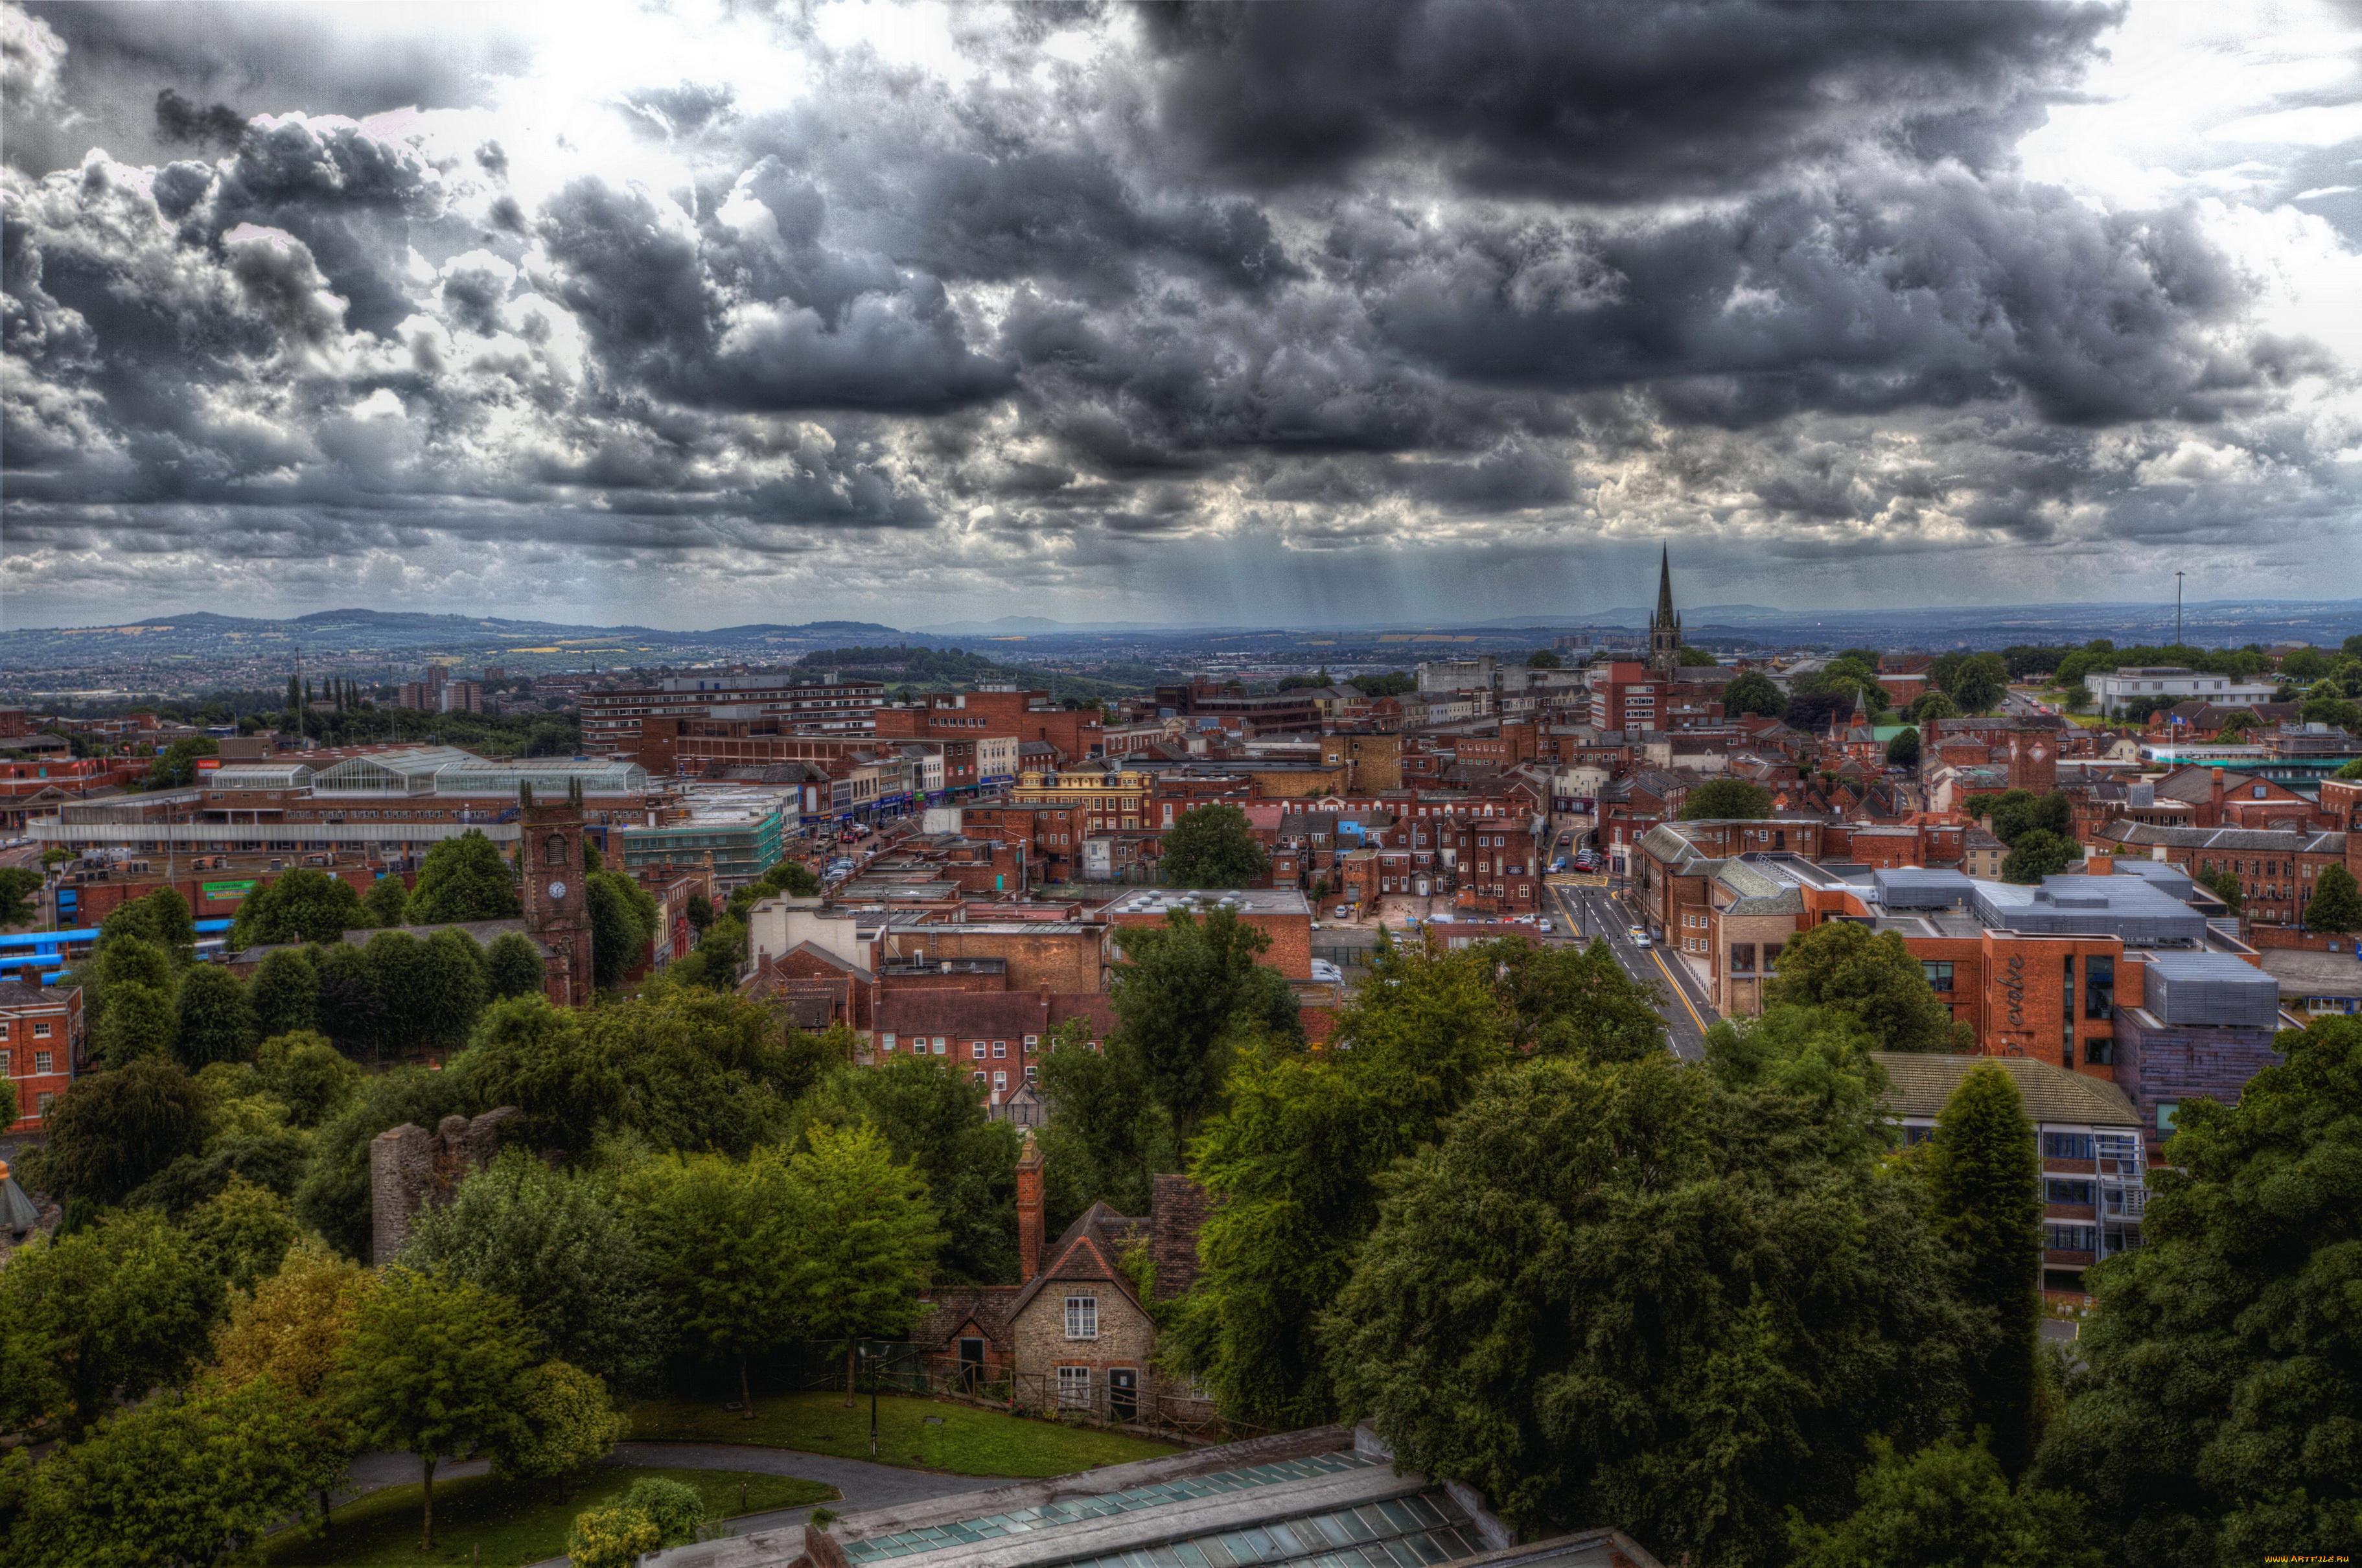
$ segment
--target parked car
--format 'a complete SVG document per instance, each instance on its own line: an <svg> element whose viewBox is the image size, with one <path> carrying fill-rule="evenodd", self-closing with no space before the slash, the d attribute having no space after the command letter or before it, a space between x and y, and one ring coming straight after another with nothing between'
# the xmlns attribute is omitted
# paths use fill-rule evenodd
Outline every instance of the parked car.
<svg viewBox="0 0 2362 1568"><path fill-rule="evenodd" d="M1555 928L1553 923L1548 917L1539 920L1538 926L1539 931L1546 934L1554 933Z"/></svg>
<svg viewBox="0 0 2362 1568"><path fill-rule="evenodd" d="M1332 911L1333 919L1340 921L1346 921L1351 918L1349 907L1344 905L1338 905Z"/></svg>

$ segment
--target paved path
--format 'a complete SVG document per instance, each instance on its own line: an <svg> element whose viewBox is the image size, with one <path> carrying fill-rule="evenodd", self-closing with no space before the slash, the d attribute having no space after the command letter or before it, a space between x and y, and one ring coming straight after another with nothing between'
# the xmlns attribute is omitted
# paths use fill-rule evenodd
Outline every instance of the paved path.
<svg viewBox="0 0 2362 1568"><path fill-rule="evenodd" d="M770 1447L718 1443L627 1441L617 1444L601 1463L602 1467L633 1466L729 1471L796 1477L833 1485L842 1496L828 1507L842 1514L1006 1485L1013 1478L949 1474ZM414 1454L375 1452L359 1457L351 1467L351 1485L336 1499L339 1506L369 1491L419 1482L422 1469ZM801 1524L811 1510L809 1506L755 1513L730 1519L727 1529L734 1535ZM489 1463L480 1460L438 1464L436 1482L485 1474ZM564 1568L567 1560L559 1557L535 1568Z"/></svg>

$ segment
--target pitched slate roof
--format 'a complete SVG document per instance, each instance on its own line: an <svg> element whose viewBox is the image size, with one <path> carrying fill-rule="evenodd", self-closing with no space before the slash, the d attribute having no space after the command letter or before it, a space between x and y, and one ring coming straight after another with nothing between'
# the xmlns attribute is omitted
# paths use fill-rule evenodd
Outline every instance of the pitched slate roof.
<svg viewBox="0 0 2362 1568"><path fill-rule="evenodd" d="M2166 826L2118 820L2103 825L2102 831L2120 844L2208 850L2335 856L2344 854L2346 834L2312 829L2266 829Z"/></svg>
<svg viewBox="0 0 2362 1568"><path fill-rule="evenodd" d="M2141 1127L2144 1123L2129 1099L2114 1084L2032 1058L1879 1052L1871 1054L1889 1076L1891 1088L1883 1098L1884 1108L1896 1116L1931 1118L1939 1114L1946 1100L1970 1071L1990 1063L2000 1067L2015 1082L2029 1119L2038 1123Z"/></svg>

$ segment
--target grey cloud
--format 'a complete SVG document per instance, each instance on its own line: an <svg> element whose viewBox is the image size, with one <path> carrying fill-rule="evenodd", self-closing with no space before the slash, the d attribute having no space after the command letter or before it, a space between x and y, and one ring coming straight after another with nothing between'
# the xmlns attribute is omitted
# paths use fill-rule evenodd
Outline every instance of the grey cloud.
<svg viewBox="0 0 2362 1568"><path fill-rule="evenodd" d="M1618 203L1740 189L1796 162L1852 152L1867 142L1991 165L2045 96L2067 87L2114 6L1978 2L1931 6L1677 2L1639 7L1609 0L1527 6L1508 0L1274 0L1263 5L1179 5L1147 11L1166 64L1157 88L1158 128L1213 169L1264 183L1343 180L1363 161L1393 154L1434 155L1473 188Z"/></svg>
<svg viewBox="0 0 2362 1568"><path fill-rule="evenodd" d="M169 87L160 90L156 102L156 127L159 139L169 142L217 143L226 148L235 147L245 129L248 117L225 104L201 105Z"/></svg>

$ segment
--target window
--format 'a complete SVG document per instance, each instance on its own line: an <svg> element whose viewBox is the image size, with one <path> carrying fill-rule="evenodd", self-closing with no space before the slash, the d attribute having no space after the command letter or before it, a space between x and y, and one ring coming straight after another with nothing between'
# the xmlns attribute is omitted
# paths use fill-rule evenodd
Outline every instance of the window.
<svg viewBox="0 0 2362 1568"><path fill-rule="evenodd" d="M34 1055L34 1070L36 1074L47 1074L54 1071L52 1052L45 1051L37 1051Z"/></svg>
<svg viewBox="0 0 2362 1568"><path fill-rule="evenodd" d="M2084 1042L2084 1059L2088 1066L2114 1066L2114 1039L2109 1036L2088 1037Z"/></svg>
<svg viewBox="0 0 2362 1568"><path fill-rule="evenodd" d="M42 1091L37 1097L35 1114L36 1119L45 1119L55 1095L52 1091Z"/></svg>
<svg viewBox="0 0 2362 1568"><path fill-rule="evenodd" d="M1065 1297L1065 1334L1069 1340L1096 1340L1098 1333L1096 1296L1074 1296Z"/></svg>
<svg viewBox="0 0 2362 1568"><path fill-rule="evenodd" d="M2087 1179L2061 1178L2045 1178L2045 1199L2046 1203L2088 1205L2092 1203L2094 1184Z"/></svg>
<svg viewBox="0 0 2362 1568"><path fill-rule="evenodd" d="M1023 1076L1026 1083L1031 1084L1036 1081L1037 1074L1037 1068L1035 1065L1028 1064L1023 1067Z"/></svg>
<svg viewBox="0 0 2362 1568"><path fill-rule="evenodd" d="M2093 1138L2090 1133L2044 1132L2041 1135L2042 1155L2045 1159L2089 1160L2095 1158Z"/></svg>
<svg viewBox="0 0 2362 1568"><path fill-rule="evenodd" d="M2113 1019L2114 958L2108 955L2090 955L2085 962L2085 995L2084 1016L2087 1020L2106 1020Z"/></svg>
<svg viewBox="0 0 2362 1568"><path fill-rule="evenodd" d="M996 1070L992 1076L993 1088L997 1091L1006 1091L1008 1088L1008 1073L1004 1070Z"/></svg>
<svg viewBox="0 0 2362 1568"><path fill-rule="evenodd" d="M36 1039L50 1038L52 1032L52 1023L46 1021L36 1021L33 1025L32 1032Z"/></svg>
<svg viewBox="0 0 2362 1568"><path fill-rule="evenodd" d="M0 1077L7 1077L12 1075L12 1053L6 1051L0 1051Z"/></svg>
<svg viewBox="0 0 2362 1568"><path fill-rule="evenodd" d="M1731 971L1735 974L1747 975L1753 973L1756 951L1756 944L1732 944L1729 948Z"/></svg>
<svg viewBox="0 0 2362 1568"><path fill-rule="evenodd" d="M1934 961L1923 960L1920 966L1932 990L1938 993L1948 994L1954 990L1954 964L1950 961Z"/></svg>
<svg viewBox="0 0 2362 1568"><path fill-rule="evenodd" d="M1907 1125L1904 1130L1905 1146L1915 1145L1929 1141L1935 1136L1937 1130L1933 1125Z"/></svg>
<svg viewBox="0 0 2362 1568"><path fill-rule="evenodd" d="M933 1054L939 1055L946 1055L947 1050L947 1042L945 1037L933 1037Z"/></svg>
<svg viewBox="0 0 2362 1568"><path fill-rule="evenodd" d="M970 1042L972 1059L980 1060L985 1058L987 1055L987 1043L979 1040Z"/></svg>
<svg viewBox="0 0 2362 1568"><path fill-rule="evenodd" d="M2063 1224L2053 1223L2047 1226L2047 1246L2055 1251L2096 1252L2096 1227L2089 1225Z"/></svg>
<svg viewBox="0 0 2362 1568"><path fill-rule="evenodd" d="M881 1051L890 1053L895 1049L897 1038L896 1034L892 1032L885 1032L880 1035Z"/></svg>
<svg viewBox="0 0 2362 1568"><path fill-rule="evenodd" d="M2174 1129L2179 1101L2159 1101L2157 1105L2157 1125L2159 1132L2170 1132Z"/></svg>
<svg viewBox="0 0 2362 1568"><path fill-rule="evenodd" d="M1056 1369L1058 1402L1062 1408L1087 1408L1090 1406L1091 1368L1085 1366L1061 1366Z"/></svg>

